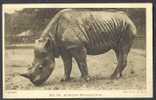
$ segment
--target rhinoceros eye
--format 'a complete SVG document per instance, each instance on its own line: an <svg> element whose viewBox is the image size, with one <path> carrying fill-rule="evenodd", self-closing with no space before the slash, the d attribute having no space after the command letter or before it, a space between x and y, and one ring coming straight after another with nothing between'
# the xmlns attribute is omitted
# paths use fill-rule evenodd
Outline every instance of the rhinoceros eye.
<svg viewBox="0 0 156 100"><path fill-rule="evenodd" d="M39 65L38 69L39 67L39 70L41 70L43 69L42 65Z"/></svg>

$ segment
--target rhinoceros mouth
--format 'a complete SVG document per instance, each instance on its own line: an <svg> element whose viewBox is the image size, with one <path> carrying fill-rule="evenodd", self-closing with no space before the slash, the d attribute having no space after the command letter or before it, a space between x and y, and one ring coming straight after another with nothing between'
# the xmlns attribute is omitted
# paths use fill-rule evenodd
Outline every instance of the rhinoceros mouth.
<svg viewBox="0 0 156 100"><path fill-rule="evenodd" d="M46 79L42 80L34 80L36 81L32 80L31 81L35 86L39 86L43 84L46 80Z"/></svg>
<svg viewBox="0 0 156 100"><path fill-rule="evenodd" d="M51 74L53 70L54 69L50 69L46 74L42 75L35 75L28 73L24 73L19 75L21 76L27 79L28 79L36 86L42 85L49 77Z"/></svg>
<svg viewBox="0 0 156 100"><path fill-rule="evenodd" d="M38 76L35 78L31 78L33 77L26 73L23 74L20 74L20 76L25 77L25 78L30 80L35 86L38 86L44 83L50 75L48 75L48 77L40 79L40 77Z"/></svg>

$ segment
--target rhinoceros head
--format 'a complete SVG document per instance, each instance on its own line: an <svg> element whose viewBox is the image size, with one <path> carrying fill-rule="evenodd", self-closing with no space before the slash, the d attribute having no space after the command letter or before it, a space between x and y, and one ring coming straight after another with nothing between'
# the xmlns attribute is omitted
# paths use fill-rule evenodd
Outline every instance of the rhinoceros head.
<svg viewBox="0 0 156 100"><path fill-rule="evenodd" d="M50 45L50 40L48 39L40 39L36 41L34 51L34 59L31 67L27 69L29 70L25 73L19 74L22 76L26 78L30 79L31 82L35 85L39 85L46 81L52 72L54 68L55 64L55 61L53 53L51 43Z"/></svg>

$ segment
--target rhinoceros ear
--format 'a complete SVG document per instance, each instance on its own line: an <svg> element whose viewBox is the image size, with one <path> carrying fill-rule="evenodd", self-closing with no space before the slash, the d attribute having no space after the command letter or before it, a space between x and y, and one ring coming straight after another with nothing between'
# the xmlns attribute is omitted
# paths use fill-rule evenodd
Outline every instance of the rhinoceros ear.
<svg viewBox="0 0 156 100"><path fill-rule="evenodd" d="M51 32L48 34L50 40L53 42L55 42L55 39Z"/></svg>
<svg viewBox="0 0 156 100"><path fill-rule="evenodd" d="M41 39L37 39L35 42L35 47L38 48L45 48L46 44L47 46L48 39L46 38L39 38Z"/></svg>

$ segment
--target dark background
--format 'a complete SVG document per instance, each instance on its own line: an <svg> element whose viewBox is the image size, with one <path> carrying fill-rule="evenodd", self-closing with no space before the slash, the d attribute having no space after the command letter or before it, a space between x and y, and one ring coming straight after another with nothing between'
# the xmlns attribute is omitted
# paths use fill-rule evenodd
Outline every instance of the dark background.
<svg viewBox="0 0 156 100"><path fill-rule="evenodd" d="M35 40L39 38L46 26L50 21L56 14L58 12L64 8L58 9L60 8L26 8L24 9L11 14L5 13L5 33L6 45L24 43L34 43ZM134 45L135 48L139 48L144 49L145 47L145 35L146 29L145 24L146 26L145 18L146 20L145 15L146 13L144 8L122 8L114 8L116 9L110 8L88 8L88 10L108 11L114 12L119 11L123 11L127 13L128 15L132 20L136 26L137 28L137 38ZM27 32L29 31L30 32L26 35L23 34ZM83 8L79 8L77 9L81 9ZM86 7L85 9L87 9Z"/></svg>

